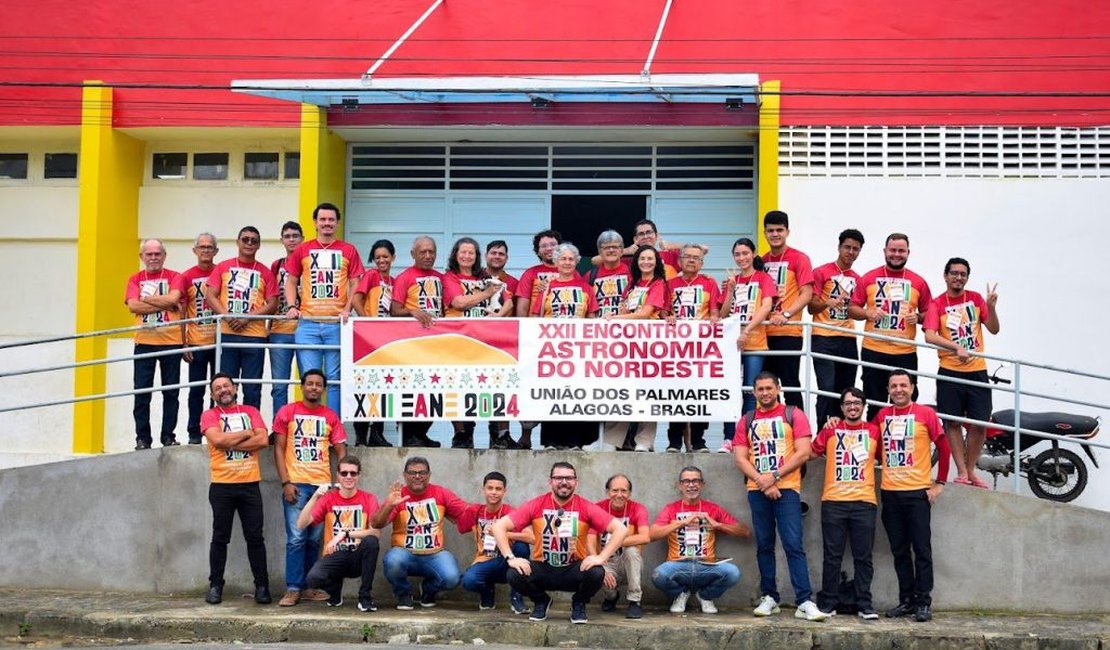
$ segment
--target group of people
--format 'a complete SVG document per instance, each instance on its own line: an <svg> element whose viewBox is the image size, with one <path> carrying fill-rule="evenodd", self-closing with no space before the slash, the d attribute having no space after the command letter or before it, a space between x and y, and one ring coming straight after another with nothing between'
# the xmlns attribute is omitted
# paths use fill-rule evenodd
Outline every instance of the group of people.
<svg viewBox="0 0 1110 650"><path fill-rule="evenodd" d="M292 607L304 599L342 605L344 579L358 578L358 610L376 612L372 589L383 529L392 529L381 567L400 610L435 607L438 594L460 586L479 595L479 609L494 609L496 584L508 583L510 609L535 621L546 620L553 590L572 592L570 621L588 622L587 603L603 590L602 612L616 610L621 585L626 588L626 618L642 618L642 546L666 538L667 560L652 570L652 583L672 600L670 612L683 613L692 594L705 614L718 612L714 600L740 581L740 567L716 553L716 535L755 536L760 595L754 616L778 614L781 600L776 581L775 535L781 540L797 605L794 616L811 621L826 620L839 606L851 604L865 621L877 619L870 592L877 501L876 462L882 467L882 516L898 576L899 602L886 616L931 620L932 566L930 512L948 477L948 445L935 410L913 403L913 376L901 369L888 374L889 405L865 422L865 394L855 386L844 390L838 405L845 415L831 418L815 438L801 409L780 403L781 387L777 376L763 370L755 379L756 408L740 417L733 440L735 463L747 483L752 529L718 505L701 497L706 478L698 466L683 467L676 483L681 498L663 507L653 521L645 505L632 500L632 479L615 472L605 483L606 498L594 504L577 494L578 478L574 465L560 461L551 466L548 492L515 507L506 502L507 481L503 472L489 472L482 478L482 503L468 503L446 487L433 483L428 459L410 455L403 467L403 482L393 482L383 501L359 488L361 459L347 453L345 429L334 412L321 402L328 380L315 368L302 376L302 400L282 407L268 428L256 408L238 402L234 378L219 372L210 384L217 405L201 414L201 427L209 445L213 523L207 603L221 603L228 545L235 513L241 521L258 604L272 603L264 542L259 457L272 432L275 464L281 484L286 531L286 591L278 604ZM821 518L824 552L822 589L814 601L802 539L801 470L809 458L826 456ZM465 573L444 545L448 520L475 542L475 557ZM855 570L850 603L842 601L840 571L844 548L850 540ZM932 477L931 448L935 444L940 459L936 481ZM422 578L419 593L412 588L411 577Z"/></svg>

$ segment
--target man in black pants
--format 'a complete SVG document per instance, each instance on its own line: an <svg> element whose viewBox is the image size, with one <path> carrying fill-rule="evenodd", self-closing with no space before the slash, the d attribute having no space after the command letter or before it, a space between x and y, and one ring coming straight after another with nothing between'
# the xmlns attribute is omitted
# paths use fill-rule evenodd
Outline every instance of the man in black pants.
<svg viewBox="0 0 1110 650"><path fill-rule="evenodd" d="M814 358L813 365L818 389L829 392L838 393L856 384L856 365L859 355L855 334L819 327L825 325L846 329L854 329L854 324L848 315L848 306L860 276L852 268L862 249L864 238L858 229L846 229L839 234L836 259L813 270L814 290L808 308L814 324L811 342L813 352L849 359L845 362ZM816 400L817 427L825 427L829 416L842 417L838 398L821 395Z"/></svg>
<svg viewBox="0 0 1110 650"><path fill-rule="evenodd" d="M497 546L509 566L508 579L511 588L533 600L534 606L529 621L546 620L551 598L546 591L552 590L573 592L570 622L577 624L588 623L586 604L602 588L607 560L622 544L628 530L620 521L595 504L575 494L578 480L574 466L566 462L555 462L551 469L549 481L551 492L532 499L495 523L492 528ZM535 541L531 560L513 555L509 533L529 526L533 529ZM589 529L609 532L609 540L597 555L589 555L587 540Z"/></svg>
<svg viewBox="0 0 1110 650"><path fill-rule="evenodd" d="M271 603L263 528L263 504L259 488L260 474L258 451L268 445L268 430L257 409L237 403L236 387L230 375L218 372L211 381L211 393L216 405L202 414L200 424L209 445L211 481L209 499L213 514L213 530L209 553L210 573L206 602L214 605L222 601L227 553L235 514L239 515L255 586L254 600L261 605Z"/></svg>
<svg viewBox="0 0 1110 650"><path fill-rule="evenodd" d="M347 455L338 462L339 489L335 490L328 484L321 485L302 510L296 523L300 529L326 522L324 555L314 564L307 577L308 588L325 590L328 594L327 605L335 607L342 604L342 585L344 578L360 578L357 608L363 612L378 611L371 594L379 550L380 531L371 526L370 517L380 507L375 495L358 489L361 463L357 456Z"/></svg>
<svg viewBox="0 0 1110 650"><path fill-rule="evenodd" d="M770 248L762 257L766 271L776 283L779 296L774 299L769 325L766 329L769 350L801 352L803 345L802 328L800 324L802 312L810 303L814 290L814 282L810 258L804 253L787 245L789 233L789 216L784 212L776 210L767 213L764 218L764 233ZM778 376L784 388L800 388L800 353L787 356L766 356L763 369ZM784 391L784 402L796 408L806 408L802 393L795 391Z"/></svg>

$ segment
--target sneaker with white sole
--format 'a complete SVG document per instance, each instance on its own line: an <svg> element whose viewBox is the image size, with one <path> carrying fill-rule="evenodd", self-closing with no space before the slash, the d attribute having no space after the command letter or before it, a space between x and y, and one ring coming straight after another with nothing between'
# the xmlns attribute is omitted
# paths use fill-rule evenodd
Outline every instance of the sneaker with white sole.
<svg viewBox="0 0 1110 650"><path fill-rule="evenodd" d="M690 593L685 591L676 596L671 605L669 612L678 614L686 612L687 601L689 597Z"/></svg>
<svg viewBox="0 0 1110 650"><path fill-rule="evenodd" d="M775 599L769 595L764 595L759 602L753 611L753 614L758 617L766 617L771 615L780 613L779 603Z"/></svg>
<svg viewBox="0 0 1110 650"><path fill-rule="evenodd" d="M879 615L873 608L869 607L861 607L858 613L859 617L864 620L879 620Z"/></svg>
<svg viewBox="0 0 1110 650"><path fill-rule="evenodd" d="M707 614L718 614L718 609L712 600L702 598L700 595L694 594L700 605L702 613Z"/></svg>
<svg viewBox="0 0 1110 650"><path fill-rule="evenodd" d="M813 601L807 600L800 604L795 611L795 618L804 619L808 621L825 621L829 615L821 611Z"/></svg>
<svg viewBox="0 0 1110 650"><path fill-rule="evenodd" d="M665 451L667 452L665 453L680 453L680 449L676 447L667 447Z"/></svg>
<svg viewBox="0 0 1110 650"><path fill-rule="evenodd" d="M636 444L634 448L634 452L652 452L653 450L647 446L640 444Z"/></svg>

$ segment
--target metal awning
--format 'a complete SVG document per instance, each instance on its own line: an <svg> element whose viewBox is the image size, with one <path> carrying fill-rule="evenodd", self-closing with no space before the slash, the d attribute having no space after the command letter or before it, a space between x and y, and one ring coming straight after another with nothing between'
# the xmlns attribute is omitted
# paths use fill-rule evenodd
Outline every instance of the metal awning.
<svg viewBox="0 0 1110 650"><path fill-rule="evenodd" d="M536 107L560 102L615 103L717 103L732 108L755 104L759 80L756 74L661 74L650 75L552 76L404 78L373 78L318 80L240 80L232 82L232 90L236 92L328 107L337 106L352 108L362 105L409 104L530 103Z"/></svg>

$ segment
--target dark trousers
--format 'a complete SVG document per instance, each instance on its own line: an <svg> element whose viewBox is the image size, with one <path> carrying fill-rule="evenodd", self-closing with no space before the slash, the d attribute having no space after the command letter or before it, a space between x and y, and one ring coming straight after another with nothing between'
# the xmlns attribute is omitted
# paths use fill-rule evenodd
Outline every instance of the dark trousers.
<svg viewBox="0 0 1110 650"><path fill-rule="evenodd" d="M868 401L888 402L888 381L891 370L863 367L862 371L863 389ZM888 354L874 351L864 348L861 352L861 361L881 364L906 370L915 375L918 368L918 361L917 354L913 352L904 354ZM871 421L882 407L869 404L867 411L867 420ZM916 402L919 394L915 381L912 400Z"/></svg>
<svg viewBox="0 0 1110 650"><path fill-rule="evenodd" d="M839 603L841 566L846 543L850 542L854 564L853 582L855 594L855 604L861 609L872 609L871 585L873 574L872 552L876 527L876 505L862 501L846 502L826 501L822 503L821 514L823 549L822 591L818 594L817 603L822 612L835 610Z"/></svg>
<svg viewBox="0 0 1110 650"><path fill-rule="evenodd" d="M909 491L882 491L882 521L887 534L899 585L899 603L909 602L919 605L930 605L934 580L931 552L931 507L926 492L922 489Z"/></svg>
<svg viewBox="0 0 1110 650"><path fill-rule="evenodd" d="M796 388L800 387L799 375L800 371L800 355L792 355L790 356L767 356L764 361L764 370L774 373L779 379L783 388L792 387ZM803 339L799 336L768 336L768 349L775 351L801 351L803 346ZM802 393L783 391L785 404L804 409L804 399Z"/></svg>
<svg viewBox="0 0 1110 650"><path fill-rule="evenodd" d="M857 367L854 363L850 363L814 358L813 364L817 385L820 390L838 393L846 388L855 386ZM843 336L812 336L812 352L836 356L854 361L859 359L855 337ZM817 427L823 427L829 416L842 417L838 398L818 396L816 402Z"/></svg>
<svg viewBox="0 0 1110 650"><path fill-rule="evenodd" d="M536 602L543 602L549 599L547 591L573 592L572 601L576 603L587 603L601 589L605 572L603 567L596 566L585 572L580 570L580 561L564 567L553 567L549 564L531 561L531 575L523 575L511 568L508 569L508 581L511 588Z"/></svg>
<svg viewBox="0 0 1110 650"><path fill-rule="evenodd" d="M202 434L200 428L200 417L205 408L204 400L207 384L196 386L190 386L188 394L188 420L187 429L190 442L201 442ZM198 350L192 352L193 359L188 365L188 382L203 381L207 382L215 371L215 354L214 350Z"/></svg>
<svg viewBox="0 0 1110 650"><path fill-rule="evenodd" d="M338 550L317 560L307 575L307 584L309 588L322 589L331 594L342 594L342 583L345 578L360 578L358 596L360 600L370 598L379 551L379 539L371 536L362 539L358 546L353 550Z"/></svg>
<svg viewBox="0 0 1110 650"><path fill-rule="evenodd" d="M704 436L708 428L708 423L704 422L670 422L667 429L668 443L668 448L683 449L685 426L689 423L691 435L691 445L694 451L706 447Z"/></svg>
<svg viewBox="0 0 1110 650"><path fill-rule="evenodd" d="M161 386L171 386L179 383L182 355L178 353L161 356L134 360L133 387L137 390L153 387L156 367L160 370ZM178 417L180 388L162 390L163 403L160 439L163 444L175 441L176 437L174 433ZM136 441L149 446L152 442L152 434L150 420L150 406L153 394L148 392L134 395L133 415L136 433ZM135 355L181 349L176 345L161 345L135 344L134 351Z"/></svg>
<svg viewBox="0 0 1110 650"><path fill-rule="evenodd" d="M545 447L549 446L556 447L584 447L598 440L599 426L597 422L564 421L546 421L541 423L540 436L540 446Z"/></svg>
<svg viewBox="0 0 1110 650"><path fill-rule="evenodd" d="M367 446L370 433L375 432L380 435L384 435L384 422L368 422L360 421L353 423L353 428L355 432L355 442L354 446Z"/></svg>
<svg viewBox="0 0 1110 650"><path fill-rule="evenodd" d="M245 348L225 347L221 351L220 371L226 373L237 380L241 378L255 380L262 378L265 356L265 349L260 347ZM242 385L243 403L257 409L261 408L261 397L262 387L260 383L244 383ZM267 337L254 337L231 334L222 334L222 343L251 344L266 344Z"/></svg>
<svg viewBox="0 0 1110 650"><path fill-rule="evenodd" d="M223 586L227 555L227 546L230 541L234 517L238 513L247 549L249 563L256 586L268 585L268 576L265 544L263 534L263 504L258 481L246 483L214 483L210 485L209 500L213 514L213 528L210 549L210 572L209 581L211 585Z"/></svg>

